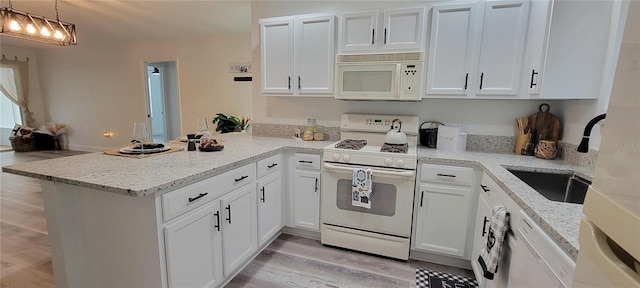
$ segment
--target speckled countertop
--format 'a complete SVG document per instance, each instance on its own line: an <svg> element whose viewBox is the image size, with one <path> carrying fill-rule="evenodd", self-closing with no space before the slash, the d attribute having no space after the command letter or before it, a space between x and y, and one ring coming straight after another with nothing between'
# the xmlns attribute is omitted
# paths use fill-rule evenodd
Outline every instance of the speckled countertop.
<svg viewBox="0 0 640 288"><path fill-rule="evenodd" d="M581 177L590 180L593 172L584 167L579 167L560 160L544 160L529 156L524 156L512 154L503 154L465 151L445 151L420 147L418 151L419 155L419 161L453 165L457 164L474 165L482 169L488 175L530 216L566 251L576 260L578 252L578 234L583 205L577 204L556 202L547 199L508 171L505 167L528 171L557 172L572 172Z"/></svg>
<svg viewBox="0 0 640 288"><path fill-rule="evenodd" d="M183 151L138 159L93 153L7 166L1 168L4 172L138 197L166 191L202 180L289 149L299 152L321 153L323 148L333 141L298 141L288 138L259 137L246 134L223 134L225 149L221 152ZM503 167L513 167L522 170L549 171L553 172L572 171L584 178L591 179L592 171L557 160L544 160L529 156L463 151L445 151L420 147L418 151L420 161L432 163L473 165L483 170L499 185L566 251L575 259L578 252L578 235L579 223L582 216L582 205L576 204L554 202L546 199L509 172ZM173 146L187 146L183 144L169 144Z"/></svg>
<svg viewBox="0 0 640 288"><path fill-rule="evenodd" d="M143 158L134 158L106 155L100 152L40 161L7 166L1 169L5 172L111 192L133 196L143 196L190 184L278 153L286 149L294 149L300 152L311 152L320 153L324 147L333 141L297 141L291 138L253 137L249 134L231 133L222 135L225 147L221 152L182 151ZM181 146L186 148L186 144L176 144L170 143L169 146Z"/></svg>

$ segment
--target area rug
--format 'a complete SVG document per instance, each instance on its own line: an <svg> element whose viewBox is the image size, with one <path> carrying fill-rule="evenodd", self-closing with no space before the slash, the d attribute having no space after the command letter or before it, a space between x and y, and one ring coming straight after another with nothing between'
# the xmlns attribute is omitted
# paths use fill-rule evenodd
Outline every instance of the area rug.
<svg viewBox="0 0 640 288"><path fill-rule="evenodd" d="M427 270L418 268L416 271L416 288L446 288L450 287L461 288L474 288L478 286L478 285L475 279L471 279L463 276L453 275L446 273Z"/></svg>

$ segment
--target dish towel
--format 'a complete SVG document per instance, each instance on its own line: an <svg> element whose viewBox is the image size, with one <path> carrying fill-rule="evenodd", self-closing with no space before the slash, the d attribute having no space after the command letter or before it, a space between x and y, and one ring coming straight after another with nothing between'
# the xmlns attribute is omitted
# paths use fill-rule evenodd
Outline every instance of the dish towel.
<svg viewBox="0 0 640 288"><path fill-rule="evenodd" d="M371 209L371 196L373 192L372 189L372 176L373 172L372 169L358 168L353 169L352 188L352 205L369 209Z"/></svg>
<svg viewBox="0 0 640 288"><path fill-rule="evenodd" d="M509 214L505 206L501 204L497 204L493 209L486 240L486 244L482 249L478 260L483 270L484 277L488 279L493 279L494 275L497 271L498 265L501 258L501 255L509 220Z"/></svg>

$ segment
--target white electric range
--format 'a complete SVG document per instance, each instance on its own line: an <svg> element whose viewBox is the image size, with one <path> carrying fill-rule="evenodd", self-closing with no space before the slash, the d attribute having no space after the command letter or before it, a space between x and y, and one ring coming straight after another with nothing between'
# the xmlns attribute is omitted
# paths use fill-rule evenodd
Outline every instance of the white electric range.
<svg viewBox="0 0 640 288"><path fill-rule="evenodd" d="M406 260L408 256L417 161L417 145L419 125L418 116L343 114L341 120L341 140L324 147L323 158L321 243ZM373 176L367 201L370 207L363 207L354 202L354 176L358 170L365 170ZM407 136L407 145L387 145L384 140L394 118L402 121L402 130Z"/></svg>

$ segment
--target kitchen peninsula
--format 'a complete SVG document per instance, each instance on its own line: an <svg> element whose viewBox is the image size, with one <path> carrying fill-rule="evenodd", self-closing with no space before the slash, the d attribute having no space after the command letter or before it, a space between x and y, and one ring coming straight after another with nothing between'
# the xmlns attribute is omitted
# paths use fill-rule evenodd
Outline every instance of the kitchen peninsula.
<svg viewBox="0 0 640 288"><path fill-rule="evenodd" d="M95 153L2 167L5 172L41 179L52 254L56 287L168 287L180 280L168 273L170 262L181 260L167 248L167 233L171 232L175 224L192 219L209 219L210 229L206 231L205 236L214 235L216 229L233 221L225 216L227 195L246 188L255 197L258 189L255 180L260 177L260 162L278 155L290 155L294 153L320 154L329 141L299 141L284 138L256 137L244 134L224 134L224 151L207 153L184 151L138 159ZM532 157L464 151L452 152L421 148L418 153L420 162L460 165L471 165L491 176L568 254L575 257L578 251L577 234L582 205L548 201L507 171L503 166L520 167L534 167L539 170L572 170L588 178L591 172L562 162L537 159ZM187 188L196 186L203 190L202 201L189 199L189 203L200 203L197 207L174 210L167 208L168 196ZM246 254L243 262L231 263L233 270L202 276L214 279L206 285L216 286L223 285L265 246L259 246ZM287 184L289 171L293 169L288 157L282 157L282 193L291 195ZM196 279L209 272L201 270L195 265L180 268L185 275L191 273ZM196 250L192 253L221 258L217 249L213 248L209 251ZM225 188L225 181L246 182L234 190ZM247 172L248 179L241 179L244 175L228 175L235 171ZM283 209L291 209L283 199ZM186 213L202 217L185 217ZM253 211L248 217L258 218Z"/></svg>

